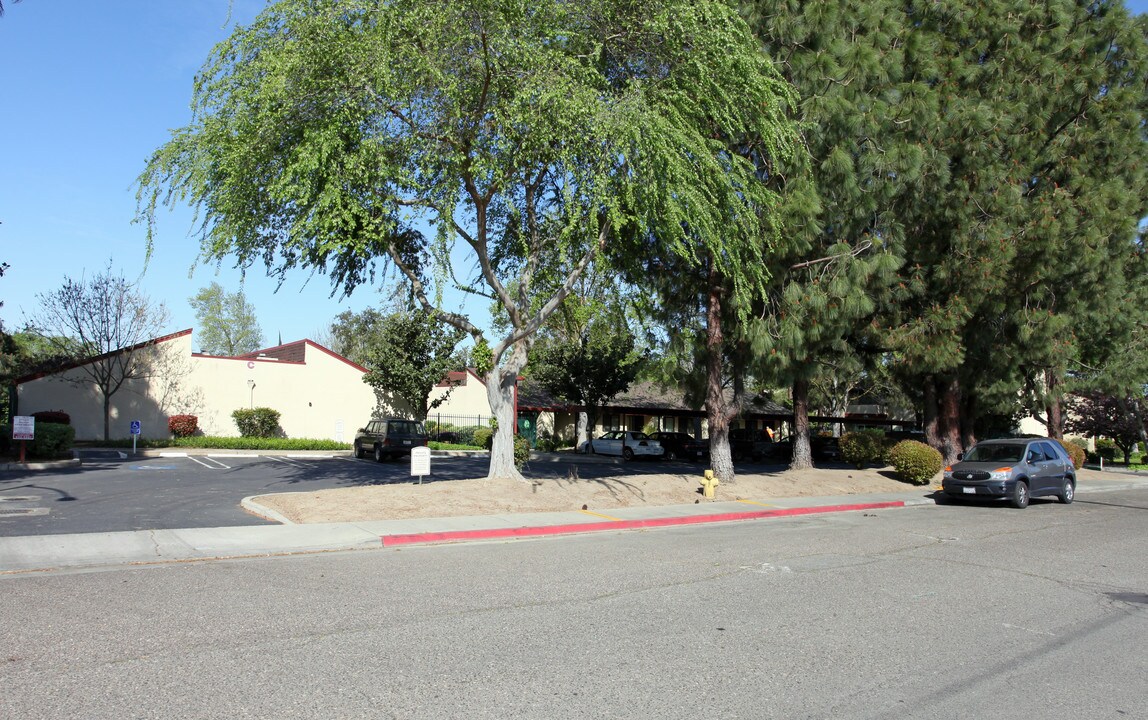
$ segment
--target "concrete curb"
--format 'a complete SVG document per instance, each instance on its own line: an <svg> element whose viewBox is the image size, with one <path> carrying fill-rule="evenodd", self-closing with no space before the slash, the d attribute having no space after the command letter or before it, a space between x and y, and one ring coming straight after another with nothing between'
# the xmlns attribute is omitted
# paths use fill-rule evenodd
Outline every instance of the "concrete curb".
<svg viewBox="0 0 1148 720"><path fill-rule="evenodd" d="M30 462L21 463L17 462L12 462L0 464L0 471L19 471L23 470L36 471L65 469L73 467L78 467L82 465L81 459L76 458L68 460Z"/></svg>
<svg viewBox="0 0 1148 720"><path fill-rule="evenodd" d="M491 529L383 535L380 539L384 547L407 545L492 540L626 530L763 519L792 516L905 507L910 504L903 501L882 502L737 512L687 516L551 525L540 525Z"/></svg>

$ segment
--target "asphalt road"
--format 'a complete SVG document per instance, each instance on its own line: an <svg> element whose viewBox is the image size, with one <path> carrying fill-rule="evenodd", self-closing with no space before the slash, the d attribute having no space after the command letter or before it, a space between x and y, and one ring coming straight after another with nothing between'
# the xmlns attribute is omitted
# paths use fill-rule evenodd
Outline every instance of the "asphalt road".
<svg viewBox="0 0 1148 720"><path fill-rule="evenodd" d="M53 574L0 575L0 718L449 718L963 718L1148 718L1148 489L1090 494L1070 506L1042 502L1020 512L1000 505L938 506L498 543L436 546Z"/></svg>
<svg viewBox="0 0 1148 720"><path fill-rule="evenodd" d="M246 456L130 457L115 451L85 451L81 467L60 471L0 472L0 536L15 536L274 524L245 512L239 504L244 497L268 493L316 490L374 484L413 481L408 458L384 463L354 459L348 454L336 457ZM523 473L535 479L564 478L572 471L585 478L668 472L693 472L699 465L681 462L637 461L626 463L577 463L532 461ZM487 457L434 457L431 474L423 482L441 482L486 476L488 461Z"/></svg>

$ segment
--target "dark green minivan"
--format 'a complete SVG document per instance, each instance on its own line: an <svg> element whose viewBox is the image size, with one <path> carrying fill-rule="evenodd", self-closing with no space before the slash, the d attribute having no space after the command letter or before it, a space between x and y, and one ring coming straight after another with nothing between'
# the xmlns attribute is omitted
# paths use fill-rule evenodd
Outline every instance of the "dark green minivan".
<svg viewBox="0 0 1148 720"><path fill-rule="evenodd" d="M428 445L428 437L424 424L418 421L400 418L386 418L370 421L365 428L360 428L354 440L354 451L357 458L373 456L376 462L397 458L410 454L412 448Z"/></svg>

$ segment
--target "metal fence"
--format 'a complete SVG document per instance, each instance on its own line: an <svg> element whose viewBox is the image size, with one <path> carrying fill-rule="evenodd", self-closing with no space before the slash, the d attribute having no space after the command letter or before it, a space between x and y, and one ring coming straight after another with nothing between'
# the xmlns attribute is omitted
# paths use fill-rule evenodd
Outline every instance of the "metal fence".
<svg viewBox="0 0 1148 720"><path fill-rule="evenodd" d="M431 412L426 417L425 424L429 433L433 434L439 432L469 427L492 427L494 420L493 416L444 414Z"/></svg>

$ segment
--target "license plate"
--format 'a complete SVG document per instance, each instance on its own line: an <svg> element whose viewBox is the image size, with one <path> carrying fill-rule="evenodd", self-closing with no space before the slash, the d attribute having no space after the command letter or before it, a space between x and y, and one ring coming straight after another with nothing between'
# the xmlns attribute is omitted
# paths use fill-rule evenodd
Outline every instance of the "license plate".
<svg viewBox="0 0 1148 720"><path fill-rule="evenodd" d="M976 494L976 488L974 487L969 487L967 486L962 489L963 493L968 494Z"/></svg>
<svg viewBox="0 0 1148 720"><path fill-rule="evenodd" d="M403 445L407 445L407 446L411 445L412 441L408 440L404 440L403 443Z"/></svg>

